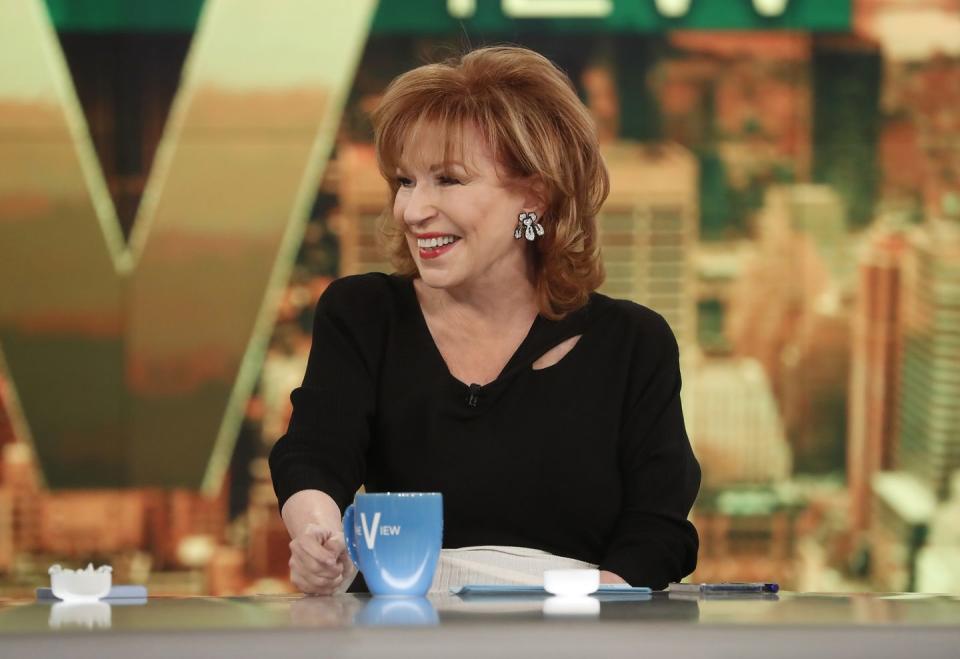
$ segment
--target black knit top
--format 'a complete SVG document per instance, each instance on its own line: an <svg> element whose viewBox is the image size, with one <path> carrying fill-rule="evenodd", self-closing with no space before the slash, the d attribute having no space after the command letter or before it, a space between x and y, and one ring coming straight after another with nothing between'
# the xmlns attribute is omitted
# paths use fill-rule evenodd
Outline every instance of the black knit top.
<svg viewBox="0 0 960 659"><path fill-rule="evenodd" d="M696 565L699 536L687 517L699 489L700 469L686 434L681 408L678 345L665 319L647 307L593 293L587 305L558 322L537 316L528 334L496 380L485 386L469 386L452 377L430 334L410 278L371 273L333 281L318 302L311 351L303 384L292 392L293 412L288 431L271 450L270 467L280 506L296 491L315 488L329 494L344 511L362 483L369 492L394 491L442 492L444 505L444 547L503 545L529 547L596 564L633 584L660 588L689 574ZM533 362L551 348L574 335L583 336L559 363L541 370L532 369Z"/></svg>

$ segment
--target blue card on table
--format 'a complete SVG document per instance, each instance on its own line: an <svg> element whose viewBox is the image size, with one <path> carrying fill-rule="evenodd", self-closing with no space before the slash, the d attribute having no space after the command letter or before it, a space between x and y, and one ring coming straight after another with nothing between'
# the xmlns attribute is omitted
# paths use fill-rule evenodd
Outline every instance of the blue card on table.
<svg viewBox="0 0 960 659"><path fill-rule="evenodd" d="M547 591L541 586L525 585L477 584L470 584L458 587L451 587L450 593L456 595L503 595L507 594L530 595L548 595ZM591 594L596 595L625 594L651 594L651 589L647 587L634 587L623 584L601 584L598 590Z"/></svg>

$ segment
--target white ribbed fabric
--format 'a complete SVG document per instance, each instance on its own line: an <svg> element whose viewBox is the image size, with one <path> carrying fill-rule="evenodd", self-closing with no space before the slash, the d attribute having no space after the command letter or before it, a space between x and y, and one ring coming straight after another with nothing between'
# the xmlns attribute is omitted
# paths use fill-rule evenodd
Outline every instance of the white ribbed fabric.
<svg viewBox="0 0 960 659"><path fill-rule="evenodd" d="M449 593L449 588L470 584L500 584L543 585L543 571L551 569L579 569L596 568L596 565L570 558L554 555L544 551L522 547L504 546L474 546L454 549L442 549L430 593L441 594Z"/></svg>
<svg viewBox="0 0 960 659"><path fill-rule="evenodd" d="M596 569L597 565L570 558L554 555L544 551L522 547L490 545L441 550L434 578L429 593L434 594L449 594L449 589L469 584L494 584L543 585L543 571L551 569ZM355 577L356 571L353 576L341 583L336 592L341 593L346 592Z"/></svg>

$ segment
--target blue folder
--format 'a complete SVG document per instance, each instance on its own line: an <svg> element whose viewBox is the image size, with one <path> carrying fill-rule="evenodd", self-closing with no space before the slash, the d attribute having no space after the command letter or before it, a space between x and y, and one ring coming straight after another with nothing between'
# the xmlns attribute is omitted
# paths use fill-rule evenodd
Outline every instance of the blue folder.
<svg viewBox="0 0 960 659"><path fill-rule="evenodd" d="M551 595L542 586L520 585L478 584L470 584L462 586L450 588L450 593L456 595ZM651 589L647 587L634 587L624 584L601 584L596 592L591 595L644 594L651 594Z"/></svg>
<svg viewBox="0 0 960 659"><path fill-rule="evenodd" d="M106 601L109 603L137 600L141 600L145 603L147 596L147 588L142 585L113 585L108 593L101 601ZM37 601L46 601L59 602L60 600L55 596L50 588L46 587L38 587L35 592Z"/></svg>

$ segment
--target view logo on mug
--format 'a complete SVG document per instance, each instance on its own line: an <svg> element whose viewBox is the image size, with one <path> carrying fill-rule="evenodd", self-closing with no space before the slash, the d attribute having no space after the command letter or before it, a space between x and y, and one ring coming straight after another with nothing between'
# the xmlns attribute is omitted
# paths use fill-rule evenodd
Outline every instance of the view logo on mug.
<svg viewBox="0 0 960 659"><path fill-rule="evenodd" d="M432 583L442 544L443 509L441 493L366 493L356 495L354 502L347 508L343 522L347 548L350 558L362 573L371 593L375 595L424 596Z"/></svg>

